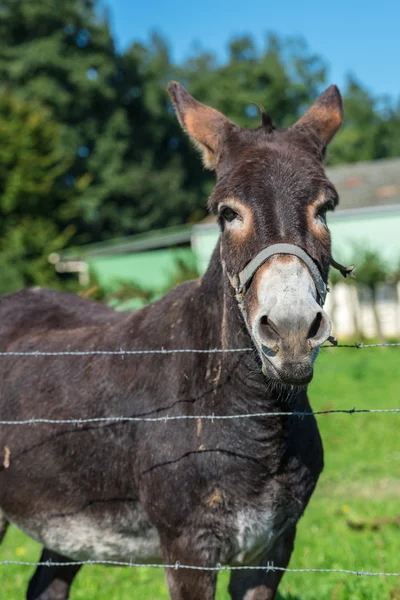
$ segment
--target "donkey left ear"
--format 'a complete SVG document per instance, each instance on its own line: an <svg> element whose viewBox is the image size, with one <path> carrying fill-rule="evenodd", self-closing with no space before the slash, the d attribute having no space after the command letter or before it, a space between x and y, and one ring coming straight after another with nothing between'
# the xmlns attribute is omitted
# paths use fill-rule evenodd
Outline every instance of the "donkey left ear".
<svg viewBox="0 0 400 600"><path fill-rule="evenodd" d="M298 120L293 128L306 128L314 132L320 140L322 150L326 147L334 137L341 125L343 120L343 106L341 96L337 86L332 85L324 91L305 114L305 115Z"/></svg>
<svg viewBox="0 0 400 600"><path fill-rule="evenodd" d="M170 82L167 89L175 108L178 120L183 128L189 135L197 148L201 151L204 164L209 169L214 170L217 166L220 155L223 139L226 133L233 128L239 129L236 125L221 113L214 109L195 100L185 89L182 85L177 82Z"/></svg>

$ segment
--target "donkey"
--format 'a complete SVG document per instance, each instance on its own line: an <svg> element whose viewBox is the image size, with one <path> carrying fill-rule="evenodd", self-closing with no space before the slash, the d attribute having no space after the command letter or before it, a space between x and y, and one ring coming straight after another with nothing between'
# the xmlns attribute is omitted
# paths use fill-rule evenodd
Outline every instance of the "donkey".
<svg viewBox="0 0 400 600"><path fill-rule="evenodd" d="M217 183L209 199L209 210L218 217L221 233L207 271L200 279L182 284L161 299L134 313L120 313L82 297L35 288L0 297L0 349L7 352L142 349L197 349L206 351L168 354L60 356L3 356L0 360L0 420L42 418L65 419L101 417L109 420L93 423L0 427L0 511L1 538L10 522L43 545L42 560L60 564L39 566L29 583L27 600L66 600L80 565L61 565L67 561L118 560L213 567L220 563L252 566L270 563L285 569L293 549L297 521L302 516L323 467L322 444L314 417L300 418L281 413L311 411L306 391L319 347L328 339L332 325L323 309L332 248L324 214L338 203L337 192L325 175L322 162L325 150L342 122L342 100L335 85L328 88L297 123L284 131L274 127L271 118L264 112L260 128L242 129L216 110L198 102L177 82L167 87L180 123L200 150L205 166L216 172ZM166 567L166 579L171 600L212 600L215 596L217 572ZM283 571L233 570L228 589L233 600L273 600ZM178 416L193 417L167 421L112 421L112 417ZM248 418L203 419L212 416L244 415Z"/></svg>

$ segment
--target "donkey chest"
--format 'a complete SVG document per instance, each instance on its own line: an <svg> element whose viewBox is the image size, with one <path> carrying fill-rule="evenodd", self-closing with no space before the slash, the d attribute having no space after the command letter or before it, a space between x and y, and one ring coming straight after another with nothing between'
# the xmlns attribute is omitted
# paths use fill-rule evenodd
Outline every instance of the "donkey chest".
<svg viewBox="0 0 400 600"><path fill-rule="evenodd" d="M234 516L230 539L223 552L225 560L241 563L252 563L257 562L268 555L268 553L283 533L291 524L297 520L297 516L289 506L277 506L265 505L257 508L251 507L244 507L236 511Z"/></svg>
<svg viewBox="0 0 400 600"><path fill-rule="evenodd" d="M273 510L269 509L257 511L242 509L236 516L234 543L233 549L234 559L240 562L246 562L256 558L261 554L267 552L279 535L279 528L277 524L277 515Z"/></svg>

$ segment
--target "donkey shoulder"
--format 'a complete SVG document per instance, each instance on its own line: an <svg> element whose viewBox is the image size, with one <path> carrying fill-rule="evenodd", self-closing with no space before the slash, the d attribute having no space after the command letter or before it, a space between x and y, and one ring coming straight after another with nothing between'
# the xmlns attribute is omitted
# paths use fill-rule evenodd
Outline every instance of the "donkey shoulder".
<svg viewBox="0 0 400 600"><path fill-rule="evenodd" d="M14 339L20 334L25 335L31 331L58 329L72 329L91 326L99 326L116 322L122 317L121 313L94 301L68 293L63 293L41 288L30 288L14 293L5 295L0 297L0 337L3 342L11 335Z"/></svg>
<svg viewBox="0 0 400 600"><path fill-rule="evenodd" d="M96 327L102 330L107 326L122 324L128 318L131 323L135 322L138 330L141 326L146 328L154 327L159 331L159 320L174 320L185 304L190 305L197 292L199 280L185 282L179 285L157 301L133 313L117 311L98 302L74 294L35 287L0 296L0 342L4 348L5 343L35 332L50 332L56 330L67 330Z"/></svg>

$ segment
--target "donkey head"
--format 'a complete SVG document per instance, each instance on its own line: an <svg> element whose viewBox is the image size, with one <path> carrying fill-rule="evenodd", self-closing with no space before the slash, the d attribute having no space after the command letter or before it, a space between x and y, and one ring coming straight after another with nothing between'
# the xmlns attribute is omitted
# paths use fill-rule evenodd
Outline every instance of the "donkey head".
<svg viewBox="0 0 400 600"><path fill-rule="evenodd" d="M338 201L337 192L325 174L322 162L326 147L340 127L342 120L342 103L338 89L333 85L323 93L301 119L290 128L282 130L275 129L269 116L263 112L261 126L251 130L239 127L219 112L196 101L180 84L173 82L168 88L180 122L202 153L205 166L216 171L217 182L209 200L209 208L218 218L221 230L221 259L226 276L234 287L247 327L261 358L263 372L270 378L289 384L303 385L311 381L317 349L330 336L331 324L322 306L331 258L331 240L325 217L326 211L334 209Z"/></svg>

